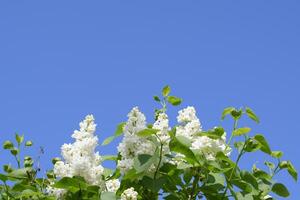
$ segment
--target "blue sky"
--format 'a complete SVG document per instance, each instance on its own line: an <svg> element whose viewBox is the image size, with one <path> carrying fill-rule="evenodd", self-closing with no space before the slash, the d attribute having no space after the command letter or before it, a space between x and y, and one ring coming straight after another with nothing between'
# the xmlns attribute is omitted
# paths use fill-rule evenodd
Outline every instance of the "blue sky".
<svg viewBox="0 0 300 200"><path fill-rule="evenodd" d="M133 106L138 105L147 116L149 122L153 121L153 110L156 105L152 98L166 83L172 86L173 94L184 98L183 106L170 109L171 122L175 123L176 111L188 105L194 105L205 130L219 124L230 128L233 121L227 120L221 123L220 116L223 108L229 106L239 107L247 105L253 108L260 117L261 123L257 125L247 119L241 122L253 127L254 133L263 133L268 139L272 149L284 151L284 159L292 160L297 169L300 169L299 152L299 130L300 96L299 92L300 80L300 26L299 13L300 3L296 1L125 1L19 1L1 1L0 6L0 126L1 142L12 137L15 132L23 133L36 144L29 153L37 157L39 146L44 146L45 152L40 161L44 170L51 168L50 158L60 155L60 147L63 143L72 141L70 135L87 113L94 113L98 127L98 135L101 141L112 134L117 124L125 120L127 114ZM284 173L277 178L289 187L292 195L289 199L297 199L300 195L299 185ZM259 160L258 165L262 165L267 156L258 153L249 155L248 159L242 160L242 166L248 169L255 160ZM98 147L101 154L116 153L117 140L112 146ZM0 150L1 164L12 161L2 149Z"/></svg>

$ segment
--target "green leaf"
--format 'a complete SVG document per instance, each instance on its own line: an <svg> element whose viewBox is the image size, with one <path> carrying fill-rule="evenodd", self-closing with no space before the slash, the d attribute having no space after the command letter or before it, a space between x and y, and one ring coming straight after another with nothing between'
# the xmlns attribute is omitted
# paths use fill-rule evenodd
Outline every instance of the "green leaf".
<svg viewBox="0 0 300 200"><path fill-rule="evenodd" d="M277 158L281 158L283 156L283 152L279 151L272 151L271 154L272 157Z"/></svg>
<svg viewBox="0 0 300 200"><path fill-rule="evenodd" d="M158 152L157 150L153 156L146 154L141 154L137 156L134 160L134 166L136 170L137 173L140 173L149 169L151 165L157 161L158 159Z"/></svg>
<svg viewBox="0 0 300 200"><path fill-rule="evenodd" d="M186 184L189 184L193 177L192 170L191 169L187 169L187 171L186 169L183 176L183 180L184 180Z"/></svg>
<svg viewBox="0 0 300 200"><path fill-rule="evenodd" d="M261 148L261 144L252 138L248 138L246 141L246 145L244 149L246 152L254 152L260 149Z"/></svg>
<svg viewBox="0 0 300 200"><path fill-rule="evenodd" d="M218 139L222 137L225 132L223 128L221 127L216 127L213 129L209 130L205 132L200 132L195 134L201 136L206 136L212 139Z"/></svg>
<svg viewBox="0 0 300 200"><path fill-rule="evenodd" d="M124 122L120 123L117 127L117 128L114 134L114 135L107 138L103 141L101 145L103 145L101 146L107 145L112 142L115 138L119 137L123 132L123 129L126 124L126 122Z"/></svg>
<svg viewBox="0 0 300 200"><path fill-rule="evenodd" d="M288 161L280 161L279 166L281 169L284 169L288 167Z"/></svg>
<svg viewBox="0 0 300 200"><path fill-rule="evenodd" d="M272 153L270 148L268 144L263 135L259 134L257 135L255 135L254 138L257 142L259 142L261 146L260 149L262 151L265 153L269 154L270 156L271 154Z"/></svg>
<svg viewBox="0 0 300 200"><path fill-rule="evenodd" d="M264 163L269 169L273 170L275 168L275 164L271 162L265 161Z"/></svg>
<svg viewBox="0 0 300 200"><path fill-rule="evenodd" d="M104 168L103 176L105 177L109 177L113 174L113 170L108 168Z"/></svg>
<svg viewBox="0 0 300 200"><path fill-rule="evenodd" d="M161 177L155 180L147 176L144 176L142 180L141 181L142 185L146 188L151 190L152 192L157 193L163 186L167 180L166 181L166 177Z"/></svg>
<svg viewBox="0 0 300 200"><path fill-rule="evenodd" d="M288 168L288 173L292 176L295 181L297 181L298 175L296 170L290 161L288 161L288 165L287 170Z"/></svg>
<svg viewBox="0 0 300 200"><path fill-rule="evenodd" d="M31 199L33 197L37 197L35 196L42 195L38 192L36 192L29 189L26 189L24 190L19 194L16 196L14 196L18 199L25 199L23 198L27 199L29 198Z"/></svg>
<svg viewBox="0 0 300 200"><path fill-rule="evenodd" d="M226 171L235 167L235 163L228 158L223 152L217 152L216 157L218 160L221 168L224 169L226 170L224 171Z"/></svg>
<svg viewBox="0 0 300 200"><path fill-rule="evenodd" d="M102 145L107 145L112 142L115 138L115 136L109 136L109 137L105 139L102 143Z"/></svg>
<svg viewBox="0 0 300 200"><path fill-rule="evenodd" d="M259 169L255 169L253 173L253 174L256 178L263 179L269 181L273 178L269 175L269 174L264 171Z"/></svg>
<svg viewBox="0 0 300 200"><path fill-rule="evenodd" d="M10 164L6 165L3 165L3 170L8 173L12 172L13 170Z"/></svg>
<svg viewBox="0 0 300 200"><path fill-rule="evenodd" d="M110 160L117 161L118 157L117 159L117 156L113 155L103 155L105 156L101 156L101 157L103 161Z"/></svg>
<svg viewBox="0 0 300 200"><path fill-rule="evenodd" d="M159 97L158 96L154 96L153 99L158 102L160 102L161 101Z"/></svg>
<svg viewBox="0 0 300 200"><path fill-rule="evenodd" d="M185 155L184 159L188 161L188 162L192 164L199 163L197 159L194 154L187 145L181 142L175 137L174 138L173 137L169 143L170 150Z"/></svg>
<svg viewBox="0 0 300 200"><path fill-rule="evenodd" d="M18 149L14 147L14 148L10 150L11 154L15 156L18 155L19 151Z"/></svg>
<svg viewBox="0 0 300 200"><path fill-rule="evenodd" d="M62 160L58 157L56 157L52 159L52 164L54 165L57 161L61 161Z"/></svg>
<svg viewBox="0 0 300 200"><path fill-rule="evenodd" d="M14 146L12 142L8 140L4 142L3 145L3 149L12 149Z"/></svg>
<svg viewBox="0 0 300 200"><path fill-rule="evenodd" d="M169 86L168 85L166 86L162 89L162 94L164 97L168 96L171 90Z"/></svg>
<svg viewBox="0 0 300 200"><path fill-rule="evenodd" d="M52 185L53 187L58 188L64 189L68 190L72 192L76 192L80 190L82 188L86 188L87 185L86 184L82 179L73 177L74 178L67 177L63 177L63 178L59 180L59 181Z"/></svg>
<svg viewBox="0 0 300 200"><path fill-rule="evenodd" d="M186 137L179 135L180 136L176 136L176 139L182 144L187 147L191 147L191 140Z"/></svg>
<svg viewBox="0 0 300 200"><path fill-rule="evenodd" d="M134 169L131 169L125 173L122 180L132 180L136 179L141 178L141 174L135 172L137 171L133 168Z"/></svg>
<svg viewBox="0 0 300 200"><path fill-rule="evenodd" d="M245 142L239 141L238 142L234 142L234 147L237 148L238 152L242 152L241 151L243 148Z"/></svg>
<svg viewBox="0 0 300 200"><path fill-rule="evenodd" d="M126 122L121 122L123 123L118 124L117 128L114 134L117 138L119 136L123 133L123 129L126 124Z"/></svg>
<svg viewBox="0 0 300 200"><path fill-rule="evenodd" d="M175 96L168 96L167 99L167 101L171 104L175 106L180 105L182 101L182 99Z"/></svg>
<svg viewBox="0 0 300 200"><path fill-rule="evenodd" d="M256 179L252 174L247 171L242 171L241 174L242 179L248 183L249 183L256 189L258 189L258 183Z"/></svg>
<svg viewBox="0 0 300 200"><path fill-rule="evenodd" d="M137 133L138 136L143 137L148 137L148 136L156 134L159 130L153 129L144 129L140 131Z"/></svg>
<svg viewBox="0 0 300 200"><path fill-rule="evenodd" d="M116 200L116 197L115 193L111 192L102 192L101 194L101 198L99 199L104 200Z"/></svg>
<svg viewBox="0 0 300 200"><path fill-rule="evenodd" d="M86 190L87 191L90 193L97 194L98 197L99 192L99 188L100 190L99 186L93 185L91 185L87 187Z"/></svg>
<svg viewBox="0 0 300 200"><path fill-rule="evenodd" d="M28 185L23 184L25 183L19 182L21 183L17 183L11 188L15 191L18 191L23 192L21 191L27 190L36 191L36 188L32 186Z"/></svg>
<svg viewBox="0 0 300 200"><path fill-rule="evenodd" d="M51 179L55 178L55 176L53 170L50 170L46 172L46 174L47 178Z"/></svg>
<svg viewBox="0 0 300 200"><path fill-rule="evenodd" d="M232 183L233 184L241 189L246 193L250 193L252 190L252 188L250 184L242 180L233 180L231 181Z"/></svg>
<svg viewBox="0 0 300 200"><path fill-rule="evenodd" d="M272 192L273 192L278 195L284 197L288 197L290 195L288 190L283 184L279 183L275 183L272 188Z"/></svg>
<svg viewBox="0 0 300 200"><path fill-rule="evenodd" d="M8 179L6 175L2 174L0 174L0 180L4 182L6 182Z"/></svg>
<svg viewBox="0 0 300 200"><path fill-rule="evenodd" d="M236 109L233 107L228 107L224 109L222 114L221 119L224 120L224 119L227 115L231 114L232 111Z"/></svg>
<svg viewBox="0 0 300 200"><path fill-rule="evenodd" d="M246 112L247 116L257 123L261 122L260 121L259 119L253 111L254 110L252 110L248 107L246 107Z"/></svg>
<svg viewBox="0 0 300 200"><path fill-rule="evenodd" d="M242 115L242 110L240 110L242 109L238 110L235 109L231 111L231 116L236 120L240 119L240 118Z"/></svg>
<svg viewBox="0 0 300 200"><path fill-rule="evenodd" d="M22 169L17 169L12 171L12 172L7 175L10 179L11 178L23 179L28 177L28 173L29 173L33 170L30 168L20 168Z"/></svg>
<svg viewBox="0 0 300 200"><path fill-rule="evenodd" d="M18 144L21 144L22 143L24 139L24 135L21 136L16 133L15 138Z"/></svg>
<svg viewBox="0 0 300 200"><path fill-rule="evenodd" d="M33 142L31 141L26 141L25 146L27 146L28 147L33 145Z"/></svg>
<svg viewBox="0 0 300 200"><path fill-rule="evenodd" d="M235 136L239 136L249 133L251 130L251 128L247 127L243 127L241 128L236 129L231 133Z"/></svg>
<svg viewBox="0 0 300 200"><path fill-rule="evenodd" d="M237 192L236 195L236 199L241 200L253 200L252 192L251 194L242 194L241 192ZM268 199L263 199L266 200Z"/></svg>

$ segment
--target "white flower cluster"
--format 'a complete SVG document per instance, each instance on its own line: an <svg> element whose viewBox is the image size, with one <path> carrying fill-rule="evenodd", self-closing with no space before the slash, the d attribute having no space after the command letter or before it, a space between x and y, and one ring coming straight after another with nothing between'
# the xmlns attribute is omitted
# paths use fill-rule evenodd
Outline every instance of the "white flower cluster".
<svg viewBox="0 0 300 200"><path fill-rule="evenodd" d="M163 113L160 113L152 128L155 129L160 130L157 133L157 135L162 143L164 144L168 144L170 140L169 133L168 135L169 126L169 122L167 114Z"/></svg>
<svg viewBox="0 0 300 200"><path fill-rule="evenodd" d="M135 191L133 187L130 188L125 190L121 195L121 200L137 200L138 198L138 193Z"/></svg>
<svg viewBox="0 0 300 200"><path fill-rule="evenodd" d="M160 113L157 118L157 119L153 125L153 129L159 130L156 134L159 139L159 142L163 145L162 148L162 153L163 155L170 154L170 152L169 143L171 139L168 132L170 128L169 125L169 120L167 114L163 113ZM166 162L170 162L170 159L167 157L163 157L163 159L161 163L162 164ZM149 170L151 171L155 170L156 166L153 164L150 168Z"/></svg>
<svg viewBox="0 0 300 200"><path fill-rule="evenodd" d="M104 170L101 164L101 158L98 152L95 153L95 149L98 144L98 138L94 134L96 128L96 124L94 122L94 117L91 115L87 115L84 120L85 121L80 122L80 130L75 130L72 136L76 141L72 144L64 144L61 148L61 154L65 161L59 161L55 163L54 168L54 173L59 177L67 177L80 176L84 178L89 184L96 185L103 187L104 181L102 177Z"/></svg>
<svg viewBox="0 0 300 200"><path fill-rule="evenodd" d="M114 179L106 181L106 190L109 192L115 192L119 189L120 185L120 181L117 179Z"/></svg>
<svg viewBox="0 0 300 200"><path fill-rule="evenodd" d="M196 115L196 111L194 107L189 106L189 107L179 111L177 118L179 124L181 125L176 128L176 135L179 136L183 136L191 140L192 141L192 145L191 149L196 150L200 152L209 160L214 160L217 153L217 152L221 151L228 155L230 154L230 148L226 146L226 133L219 139L212 139L206 136L198 136L194 134L201 132L202 130L201 124L199 119L198 119ZM181 156L183 155L179 155L179 157Z"/></svg>
<svg viewBox="0 0 300 200"><path fill-rule="evenodd" d="M54 187L49 186L47 187L46 188L46 192L45 190L46 194L47 194L51 196L55 196L57 200L58 199L62 199L64 195L66 192L64 189L52 188Z"/></svg>
<svg viewBox="0 0 300 200"><path fill-rule="evenodd" d="M154 148L152 143L146 139L138 136L136 134L140 131L146 128L146 119L144 114L139 111L138 107L135 107L129 112L128 116L128 120L123 129L124 135L122 142L119 144L117 148L122 158L123 159L119 160L117 165L123 174L124 173L133 168L134 160L135 157L141 154L148 154L152 155L154 151Z"/></svg>
<svg viewBox="0 0 300 200"><path fill-rule="evenodd" d="M197 150L201 152L205 157L208 160L215 160L215 157L218 152L222 152L226 155L229 156L231 151L230 147L227 147L226 142L226 133L224 133L222 137L219 139L212 139L206 136L199 136L193 141L191 149Z"/></svg>
<svg viewBox="0 0 300 200"><path fill-rule="evenodd" d="M188 107L178 112L177 120L180 125L176 128L176 135L185 137L192 140L194 137L195 133L202 131L202 129L200 121L197 117L196 115L196 111L194 107L188 106Z"/></svg>

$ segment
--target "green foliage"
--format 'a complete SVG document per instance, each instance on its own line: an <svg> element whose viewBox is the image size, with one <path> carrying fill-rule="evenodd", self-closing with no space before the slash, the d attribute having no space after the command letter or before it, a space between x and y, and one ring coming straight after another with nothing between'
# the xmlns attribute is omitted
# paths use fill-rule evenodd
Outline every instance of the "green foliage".
<svg viewBox="0 0 300 200"><path fill-rule="evenodd" d="M158 131L158 130L153 129L149 128L148 129L144 129L144 130L138 132L137 135L141 137L148 137L148 136L156 134Z"/></svg>
<svg viewBox="0 0 300 200"><path fill-rule="evenodd" d="M169 86L168 85L166 86L162 89L162 95L165 97L167 97L169 94L171 90Z"/></svg>
<svg viewBox="0 0 300 200"><path fill-rule="evenodd" d="M235 129L232 134L234 135L232 136L239 136L249 133L251 130L251 128L247 127L243 127L241 128Z"/></svg>
<svg viewBox="0 0 300 200"><path fill-rule="evenodd" d="M283 197L287 197L289 196L289 192L288 190L283 184L279 183L275 183L272 187L272 191L278 195Z"/></svg>
<svg viewBox="0 0 300 200"><path fill-rule="evenodd" d="M167 142L160 139L159 132L150 124L144 129L138 132L137 136L152 142L154 149L153 153L147 154L140 154L135 157L133 168L122 175L119 169L104 169L103 177L105 180L120 179L121 185L117 192L106 191L105 186L96 186L90 184L81 176L57 178L52 170L48 171L45 178L37 177L38 169L32 157L28 156L21 157L21 150L29 148L34 144L30 140L24 141L24 135L15 134L15 141L6 140L3 144L3 149L9 151L16 161L16 165L4 164L3 171L0 175L0 200L8 200L12 199L21 200L37 199L52 200L57 199L46 192L46 188L51 187L66 191L62 199L73 200L81 199L102 200L119 200L122 193L127 189L133 187L138 194L138 199L149 200L165 199L170 200L194 200L198 199L219 200L233 199L238 200L253 200L268 199L268 195L286 197L290 195L288 189L281 183L277 183L274 179L279 172L286 170L293 180L297 181L298 173L290 161L282 160L283 152L279 151L272 151L265 137L261 134L253 134L249 126L238 127L239 120L244 116L258 123L259 119L252 109L248 107L242 108L226 107L221 116L222 121L229 115L233 121L233 129L226 130L221 126L195 133L196 137L207 137L211 140L219 140L223 138L225 132L231 133L224 152L216 152L214 159L207 159L203 151L192 148L192 139L176 134L177 126L173 127L168 133L170 137ZM155 120L159 113L166 113L168 105L178 106L183 101L180 97L170 96L171 89L168 85L162 89L160 96L153 96L154 100L162 106L155 110ZM252 170L242 169L238 163L248 155L260 151L265 153L266 159L260 169L254 164ZM122 135L125 124L124 122L118 125L114 134L103 141L102 145L107 145L116 138ZM117 162L121 159L121 155L107 155L102 157L103 161ZM236 156L229 156L228 151L237 151ZM61 158L52 158L52 164L58 162ZM232 139L237 138L233 145Z"/></svg>
<svg viewBox="0 0 300 200"><path fill-rule="evenodd" d="M125 125L125 123L124 122L120 123L117 127L117 128L114 134L114 135L107 138L103 141L102 145L108 145L110 143L116 138L120 136L121 136L122 132L123 134L123 129Z"/></svg>
<svg viewBox="0 0 300 200"><path fill-rule="evenodd" d="M12 149L14 146L12 142L8 140L4 142L3 145L3 149Z"/></svg>
<svg viewBox="0 0 300 200"><path fill-rule="evenodd" d="M171 104L175 106L180 105L182 101L183 100L175 96L168 96L167 99L167 101Z"/></svg>
<svg viewBox="0 0 300 200"><path fill-rule="evenodd" d="M254 110L252 110L248 107L245 108L247 116L253 120L258 123L260 122L259 119L253 111Z"/></svg>

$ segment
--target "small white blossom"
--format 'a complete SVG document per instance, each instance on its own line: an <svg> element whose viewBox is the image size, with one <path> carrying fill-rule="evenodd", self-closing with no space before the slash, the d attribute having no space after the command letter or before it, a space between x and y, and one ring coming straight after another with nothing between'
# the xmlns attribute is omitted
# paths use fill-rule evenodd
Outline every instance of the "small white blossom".
<svg viewBox="0 0 300 200"><path fill-rule="evenodd" d="M130 188L125 190L121 195L121 200L137 200L138 196L138 194L134 189L133 187Z"/></svg>
<svg viewBox="0 0 300 200"><path fill-rule="evenodd" d="M117 179L114 179L106 181L106 187L107 191L111 192L115 192L119 189L120 185L120 181Z"/></svg>
<svg viewBox="0 0 300 200"><path fill-rule="evenodd" d="M46 189L46 191L45 191L47 195L53 196L58 200L64 199L63 198L63 197L66 192L64 189L54 188L50 186L47 186Z"/></svg>

